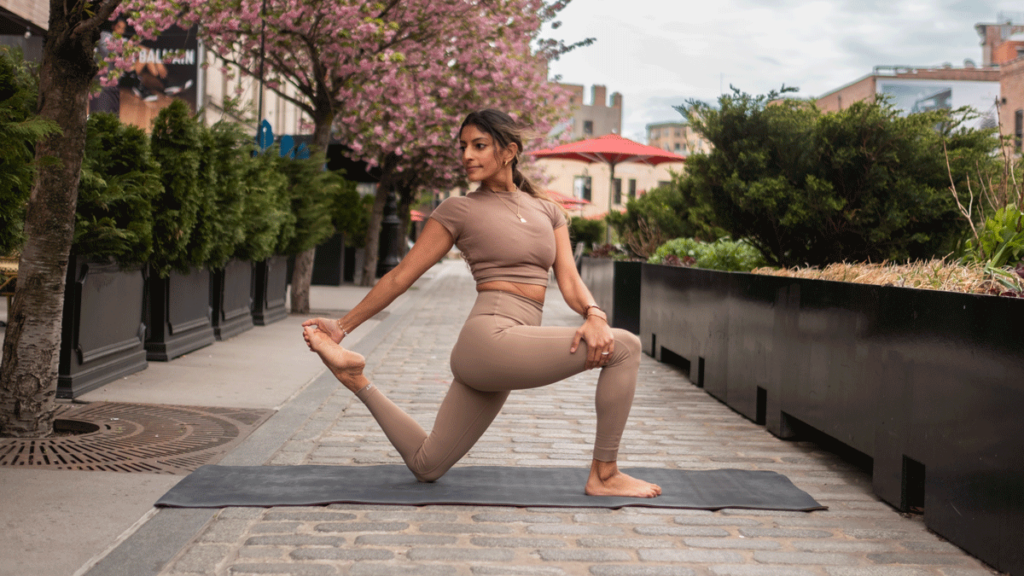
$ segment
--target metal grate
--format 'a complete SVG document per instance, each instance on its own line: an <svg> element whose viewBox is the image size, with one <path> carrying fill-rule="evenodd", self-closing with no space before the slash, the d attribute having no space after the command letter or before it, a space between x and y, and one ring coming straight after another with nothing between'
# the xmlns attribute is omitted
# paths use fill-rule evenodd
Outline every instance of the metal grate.
<svg viewBox="0 0 1024 576"><path fill-rule="evenodd" d="M58 410L56 428L92 430L84 434L38 439L0 438L0 466L75 470L179 474L191 472L200 466L216 462L273 414L272 410L155 405L97 402L84 405L69 405Z"/></svg>

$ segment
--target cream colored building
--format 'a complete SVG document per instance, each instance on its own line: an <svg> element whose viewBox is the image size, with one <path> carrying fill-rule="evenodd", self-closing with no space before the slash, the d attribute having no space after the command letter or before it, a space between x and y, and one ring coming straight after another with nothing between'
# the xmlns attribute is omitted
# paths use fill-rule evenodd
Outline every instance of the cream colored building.
<svg viewBox="0 0 1024 576"><path fill-rule="evenodd" d="M629 200L637 197L656 187L668 184L671 180L673 172L682 172L684 164L680 162L661 164L655 167L646 164L634 163L623 163L616 166L615 173L617 184L611 192L610 169L606 164L589 164L577 161L542 159L537 161L537 166L551 179L542 187L562 195L589 200L589 204L583 204L568 211L574 216L596 217L606 214L611 210L622 211Z"/></svg>
<svg viewBox="0 0 1024 576"><path fill-rule="evenodd" d="M647 137L649 145L686 156L697 153L704 153L710 151L710 146L687 122L663 122L647 124Z"/></svg>

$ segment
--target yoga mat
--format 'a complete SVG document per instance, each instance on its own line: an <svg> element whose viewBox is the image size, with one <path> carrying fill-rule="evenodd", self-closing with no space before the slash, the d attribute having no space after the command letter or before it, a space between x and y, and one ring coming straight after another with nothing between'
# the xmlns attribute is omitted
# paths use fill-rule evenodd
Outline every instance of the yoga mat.
<svg viewBox="0 0 1024 576"><path fill-rule="evenodd" d="M453 468L435 483L421 483L402 465L356 466L229 466L207 465L196 470L159 499L155 506L191 508L302 506L345 503L400 505L491 505L500 506L620 508L626 506L717 510L727 508L803 511L826 509L807 493L795 487L789 479L775 472L728 469L696 471L643 468L622 469L628 474L661 485L664 494L656 498L600 497L587 496L583 492L588 473L587 468L470 466Z"/></svg>

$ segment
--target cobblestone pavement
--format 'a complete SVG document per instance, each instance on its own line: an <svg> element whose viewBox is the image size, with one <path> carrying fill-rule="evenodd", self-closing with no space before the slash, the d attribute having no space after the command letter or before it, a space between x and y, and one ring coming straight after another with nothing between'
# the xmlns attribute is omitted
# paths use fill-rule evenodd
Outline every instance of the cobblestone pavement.
<svg viewBox="0 0 1024 576"><path fill-rule="evenodd" d="M786 475L830 510L807 513L735 510L714 512L627 508L616 510L437 506L416 507L348 505L304 508L230 508L220 511L192 544L185 548L161 574L264 575L500 575L687 576L691 575L946 576L986 576L994 572L925 528L920 518L906 517L872 496L870 474L809 443L781 441L691 385L680 371L645 356L630 422L622 444L620 465L689 469L734 468L772 470ZM368 357L371 380L428 429L449 380L448 356L476 292L464 265L447 264L444 273L409 314ZM460 465L551 466L589 466L594 423L593 394L595 371L543 389L512 393L501 415ZM341 386L275 454L269 464L368 465L402 461L362 405ZM544 323L575 326L579 320L554 290L549 292Z"/></svg>

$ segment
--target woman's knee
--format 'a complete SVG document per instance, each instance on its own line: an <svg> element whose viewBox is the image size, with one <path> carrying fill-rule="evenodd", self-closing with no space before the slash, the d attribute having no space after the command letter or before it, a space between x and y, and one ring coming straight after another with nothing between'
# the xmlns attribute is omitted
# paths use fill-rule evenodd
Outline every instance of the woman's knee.
<svg viewBox="0 0 1024 576"><path fill-rule="evenodd" d="M625 352L624 357L639 363L641 351L641 340L634 334L625 330L616 328L612 330L615 340L616 352L619 352L620 349Z"/></svg>

